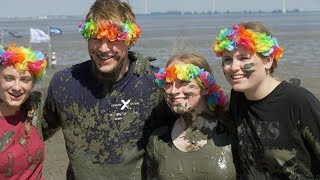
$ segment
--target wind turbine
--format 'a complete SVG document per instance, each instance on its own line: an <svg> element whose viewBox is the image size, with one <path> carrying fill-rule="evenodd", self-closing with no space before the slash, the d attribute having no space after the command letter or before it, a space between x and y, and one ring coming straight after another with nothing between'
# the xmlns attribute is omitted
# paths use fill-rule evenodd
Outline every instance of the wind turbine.
<svg viewBox="0 0 320 180"><path fill-rule="evenodd" d="M147 0L144 0L144 10L145 12L143 13L148 14L148 5Z"/></svg>
<svg viewBox="0 0 320 180"><path fill-rule="evenodd" d="M212 0L212 14L214 14L216 10L216 4L215 0Z"/></svg>
<svg viewBox="0 0 320 180"><path fill-rule="evenodd" d="M286 4L285 0L283 0L283 4L282 13L285 14L286 12Z"/></svg>

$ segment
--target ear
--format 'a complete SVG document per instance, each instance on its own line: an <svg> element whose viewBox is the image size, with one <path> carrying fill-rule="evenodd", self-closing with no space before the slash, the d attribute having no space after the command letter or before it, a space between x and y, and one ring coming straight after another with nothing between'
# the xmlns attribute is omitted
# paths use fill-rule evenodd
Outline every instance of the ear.
<svg viewBox="0 0 320 180"><path fill-rule="evenodd" d="M269 68L270 70L272 66L274 61L275 61L273 56L269 55L270 56L266 57L264 61L263 62L264 66L265 64L265 68L269 70Z"/></svg>

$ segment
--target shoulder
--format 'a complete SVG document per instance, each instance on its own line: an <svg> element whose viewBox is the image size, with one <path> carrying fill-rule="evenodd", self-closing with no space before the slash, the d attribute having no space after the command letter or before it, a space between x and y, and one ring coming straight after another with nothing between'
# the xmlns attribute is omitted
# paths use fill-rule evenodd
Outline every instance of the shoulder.
<svg viewBox="0 0 320 180"><path fill-rule="evenodd" d="M155 145L157 142L162 141L166 142L170 140L171 138L171 131L169 127L167 126L161 126L163 127L156 128L151 135L149 139L149 144Z"/></svg>
<svg viewBox="0 0 320 180"><path fill-rule="evenodd" d="M291 102L292 103L298 104L302 103L306 103L310 101L318 101L316 97L308 90L305 88L301 86L295 85L294 84L283 81L280 85L282 86L281 89L280 93L286 94L287 100Z"/></svg>
<svg viewBox="0 0 320 180"><path fill-rule="evenodd" d="M91 65L91 61L89 60L87 61L85 61L85 62L73 65L72 66L57 72L54 74L51 80L51 84L56 83L61 83L69 81L67 80L77 79L86 74L89 72Z"/></svg>
<svg viewBox="0 0 320 180"><path fill-rule="evenodd" d="M149 154L153 154L153 156L160 153L164 153L167 151L168 147L168 143L171 139L171 131L169 127L168 126L164 126L154 130L154 131L149 138L148 144L147 146L147 150Z"/></svg>

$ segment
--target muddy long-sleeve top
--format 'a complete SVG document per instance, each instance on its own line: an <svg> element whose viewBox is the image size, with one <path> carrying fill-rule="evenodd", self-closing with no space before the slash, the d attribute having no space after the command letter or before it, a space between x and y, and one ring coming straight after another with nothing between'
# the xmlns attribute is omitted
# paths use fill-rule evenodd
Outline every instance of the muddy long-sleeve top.
<svg viewBox="0 0 320 180"><path fill-rule="evenodd" d="M236 173L231 152L231 148L229 142L232 137L229 136L225 133L218 133L217 128L213 129L208 143L198 150L189 152L183 152L176 148L172 141L171 134L172 130L172 126L170 127L165 127L157 128L150 137L147 149L146 161L147 167L147 174L150 179L165 180L236 180Z"/></svg>
<svg viewBox="0 0 320 180"><path fill-rule="evenodd" d="M234 147L234 159L238 159L236 164L238 168L240 176L244 179L303 179L315 179L320 173L320 103L314 95L304 88L283 81L268 95L263 99L256 101L250 101L246 99L243 93L232 91L230 105L233 116L238 127L238 142Z"/></svg>
<svg viewBox="0 0 320 180"><path fill-rule="evenodd" d="M141 167L148 138L152 131L153 127L159 119L163 122L169 120L171 116L165 104L162 100L161 92L156 85L154 81L154 73L158 68L150 67L152 71L148 73L144 72L142 76L138 76L133 73L134 63L131 63L128 71L123 78L114 84L110 89L106 89L103 83L96 80L91 70L92 61L87 61L73 66L55 74L50 83L44 109L44 117L48 125L44 130L44 139L48 138L61 127L65 138L67 151L75 179L142 179Z"/></svg>
<svg viewBox="0 0 320 180"><path fill-rule="evenodd" d="M38 109L33 117L28 119L24 111L18 111L15 115L9 116L0 116L0 180L23 180L27 179L34 180L42 180L42 170L44 159L44 145L41 132L42 122L40 111L40 109ZM40 98L39 101L35 102L37 106L40 106ZM25 123L30 122L30 125Z"/></svg>

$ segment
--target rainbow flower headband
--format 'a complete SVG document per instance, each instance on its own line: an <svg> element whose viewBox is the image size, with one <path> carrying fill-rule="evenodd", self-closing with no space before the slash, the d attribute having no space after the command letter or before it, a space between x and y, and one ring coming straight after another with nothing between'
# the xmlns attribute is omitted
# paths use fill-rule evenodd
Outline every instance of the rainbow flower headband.
<svg viewBox="0 0 320 180"><path fill-rule="evenodd" d="M283 49L278 45L276 38L270 35L266 35L266 33L262 33L253 31L249 29L246 29L242 26L237 25L233 25L231 28L227 28L220 30L219 37L218 35L217 40L213 45L213 50L219 58L223 52L226 48L229 52L235 49L237 45L242 45L249 49L259 53L266 57L270 55L273 55L276 61L279 61L283 53Z"/></svg>
<svg viewBox="0 0 320 180"><path fill-rule="evenodd" d="M156 80L155 80L159 87L163 87L165 82L168 83L172 82L176 78L180 80L187 81L191 81L194 79L198 82L199 86L203 89L207 89L208 91L208 98L207 103L211 111L214 111L216 106L217 105L221 107L225 107L226 105L227 99L222 90L220 86L217 85L213 76L211 76L209 72L199 68L199 67L192 64L175 64L166 68L161 68L158 73L155 74L156 78Z"/></svg>
<svg viewBox="0 0 320 180"><path fill-rule="evenodd" d="M42 52L38 51L33 52L30 48L26 48L22 46L17 48L15 44L10 44L7 50L5 50L1 45L0 48L0 64L2 65L11 64L20 72L24 72L29 70L35 74L36 80L40 80L45 75L46 71L45 69L47 65L47 61L45 59L44 61L44 56Z"/></svg>
<svg viewBox="0 0 320 180"><path fill-rule="evenodd" d="M119 32L117 25L107 21L99 21L97 24L91 17L90 21L85 22L84 20L80 23L78 27L81 34L87 40L90 38L95 37L99 39L106 37L107 38L111 41L121 40L125 42L126 45L129 45L131 43L136 43L137 39L140 37L141 31L141 30L138 25L127 20L123 24L123 30Z"/></svg>

